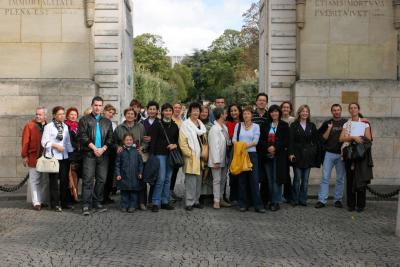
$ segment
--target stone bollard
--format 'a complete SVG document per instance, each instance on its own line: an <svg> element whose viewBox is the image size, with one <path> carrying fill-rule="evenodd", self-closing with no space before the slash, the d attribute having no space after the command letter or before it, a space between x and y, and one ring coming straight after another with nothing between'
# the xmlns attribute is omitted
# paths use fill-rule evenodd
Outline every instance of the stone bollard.
<svg viewBox="0 0 400 267"><path fill-rule="evenodd" d="M400 236L400 194L398 197L398 204L397 217L396 230L396 234L399 238Z"/></svg>

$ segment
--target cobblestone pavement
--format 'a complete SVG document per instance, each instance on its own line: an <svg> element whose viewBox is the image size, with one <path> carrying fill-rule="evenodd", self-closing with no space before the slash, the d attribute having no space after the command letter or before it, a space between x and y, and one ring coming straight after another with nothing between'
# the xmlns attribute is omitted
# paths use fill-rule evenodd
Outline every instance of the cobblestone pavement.
<svg viewBox="0 0 400 267"><path fill-rule="evenodd" d="M338 209L331 206L318 210L312 207L315 202L311 201L309 207L294 207L283 205L280 211L273 213L259 214L251 211L242 213L233 208L217 210L207 207L203 210L185 211L180 203L174 211L161 211L157 213L139 211L133 214L121 213L117 208L117 204L111 205L108 212L93 214L88 217L83 217L79 210L57 213L49 210L33 211L22 201L1 201L0 206L0 266L400 266L400 239L394 236L396 206L397 202L368 202L365 213L351 213L344 209Z"/></svg>

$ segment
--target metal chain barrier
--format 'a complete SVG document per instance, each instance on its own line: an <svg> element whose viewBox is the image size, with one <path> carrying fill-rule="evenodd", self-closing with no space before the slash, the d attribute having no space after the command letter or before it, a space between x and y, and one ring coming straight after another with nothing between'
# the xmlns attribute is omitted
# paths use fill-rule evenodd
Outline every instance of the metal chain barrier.
<svg viewBox="0 0 400 267"><path fill-rule="evenodd" d="M7 192L14 192L18 190L26 183L29 178L29 174L27 174L25 178L18 184L13 186L6 186L8 185L1 186L0 184L0 191Z"/></svg>
<svg viewBox="0 0 400 267"><path fill-rule="evenodd" d="M399 194L400 190L400 188L397 189L392 192L386 193L382 193L378 192L367 185L367 189L368 191L379 199L389 199L394 197Z"/></svg>

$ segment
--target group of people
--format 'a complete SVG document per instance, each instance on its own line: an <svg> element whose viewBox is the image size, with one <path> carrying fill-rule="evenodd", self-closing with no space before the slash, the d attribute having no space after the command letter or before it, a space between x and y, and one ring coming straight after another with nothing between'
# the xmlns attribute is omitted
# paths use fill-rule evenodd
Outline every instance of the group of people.
<svg viewBox="0 0 400 267"><path fill-rule="evenodd" d="M40 210L46 205L45 192L50 191L50 207L55 210L71 209L78 200L78 178L82 179L81 203L83 215L106 211L105 204L114 201L109 197L116 187L121 193L120 209L124 212L151 209L154 213L160 209L174 210L174 201L181 199L174 191L178 173L181 167L184 175L185 194L184 199L186 211L203 208L201 195L213 195L213 208L237 206L242 213L253 207L256 212L265 213L266 209L277 211L283 201L296 205L307 206L309 176L311 168L318 168L322 165L322 173L318 201L314 208L324 208L327 204L330 176L334 166L336 170L336 184L334 198L334 207L343 208L342 200L345 176L347 183L347 207L349 211L363 211L366 203L366 186L372 178L373 164L371 154L372 135L369 121L360 115L360 107L356 102L349 105L350 119L342 118L342 108L338 103L331 106L332 118L326 121L318 129L311 119L310 106L300 105L294 117L292 104L288 101L267 108L268 95L261 93L256 96L255 107L232 104L226 108L224 98L218 97L212 110L208 106L193 102L187 107L187 114L183 114L184 104L178 103L161 105L151 100L144 109L139 101L135 100L123 111L124 121L118 125L111 121L116 112L116 108L109 104L104 106L103 98L97 96L93 98L91 106L80 119L77 108L54 107L52 111L53 119L46 122L46 108L37 107L35 119L26 124L22 136L22 156L24 164L29 168L29 174L33 209ZM41 173L36 170L37 159L42 155L58 159L60 170L56 173Z"/></svg>

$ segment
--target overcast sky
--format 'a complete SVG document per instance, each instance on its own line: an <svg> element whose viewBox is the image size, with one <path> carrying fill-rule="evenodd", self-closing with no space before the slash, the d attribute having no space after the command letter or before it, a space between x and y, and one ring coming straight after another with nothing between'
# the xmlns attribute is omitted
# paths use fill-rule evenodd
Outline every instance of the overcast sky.
<svg viewBox="0 0 400 267"><path fill-rule="evenodd" d="M169 51L169 55L177 56L181 56L192 53L194 49L206 49L211 43L216 38L222 34L224 30L228 28L240 30L242 23L242 14L250 7L251 3L259 0L134 0L134 26L135 36L144 33L151 33L161 35Z"/></svg>

